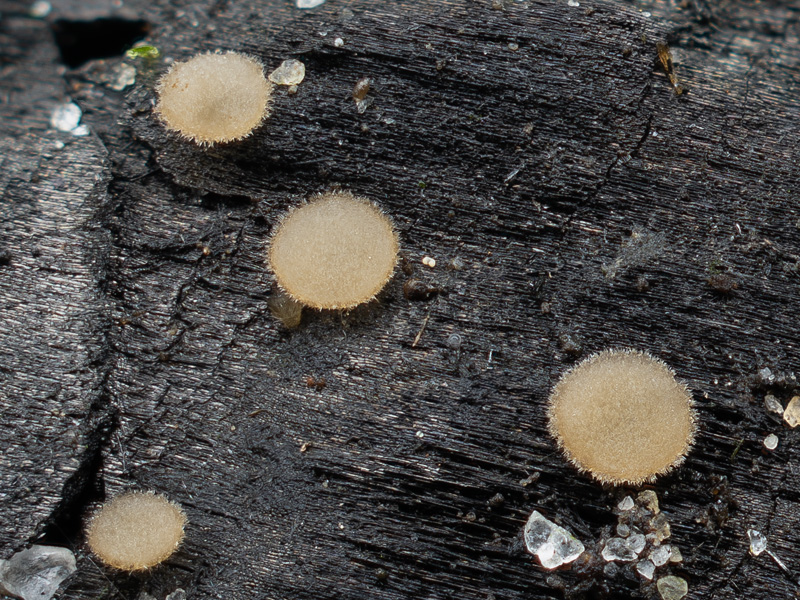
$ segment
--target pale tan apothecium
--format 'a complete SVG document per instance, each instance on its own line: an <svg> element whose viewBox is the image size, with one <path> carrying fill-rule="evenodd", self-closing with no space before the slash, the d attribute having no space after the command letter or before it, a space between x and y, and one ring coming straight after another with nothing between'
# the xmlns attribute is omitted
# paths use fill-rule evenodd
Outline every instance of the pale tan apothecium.
<svg viewBox="0 0 800 600"><path fill-rule="evenodd" d="M151 492L128 492L115 497L104 504L92 518L87 529L87 541L91 551L107 565L121 570L136 571L152 567L166 560L177 548L183 539L186 518L181 508L164 497Z"/></svg>
<svg viewBox="0 0 800 600"><path fill-rule="evenodd" d="M262 64L257 59L235 52L199 54L184 62L175 63L157 84L158 100L156 111L168 128L201 145L230 142L245 138L268 117L270 100L273 86L264 75Z"/></svg>
<svg viewBox="0 0 800 600"><path fill-rule="evenodd" d="M602 483L636 485L654 480L658 475L665 474L683 461L693 442L696 430L696 419L691 394L684 384L677 381L671 369L663 362L644 352L632 350L606 350L588 358L566 373L554 387L548 403L549 430L570 462Z"/></svg>
<svg viewBox="0 0 800 600"><path fill-rule="evenodd" d="M283 219L271 241L269 252L269 262L282 289L301 304L318 309L348 309L370 300L384 287L391 277L396 263L399 246L398 238L391 221L378 207L368 200L345 192L322 194L293 210Z"/></svg>

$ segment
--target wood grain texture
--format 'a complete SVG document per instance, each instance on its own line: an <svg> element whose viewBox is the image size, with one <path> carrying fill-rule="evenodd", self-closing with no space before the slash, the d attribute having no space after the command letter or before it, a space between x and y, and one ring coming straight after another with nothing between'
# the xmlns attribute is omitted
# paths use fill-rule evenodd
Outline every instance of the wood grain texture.
<svg viewBox="0 0 800 600"><path fill-rule="evenodd" d="M63 598L165 596L179 586L193 598L655 598L629 568L608 579L599 562L549 575L524 552L520 531L534 508L572 530L597 555L615 520L611 509L630 490L603 488L572 470L546 434L544 402L558 376L583 355L614 345L645 349L669 363L694 392L702 424L696 447L683 467L654 485L685 563L667 570L688 579L691 598L793 598L799 589L765 556L749 558L745 530L753 526L768 534L771 549L798 575L798 436L762 409L767 391L786 403L797 390L798 201L800 116L800 7L792 3L618 2L509 2L495 10L491 1L328 2L310 12L282 2L126 2L125 11L152 24L150 41L175 60L215 48L249 52L274 69L287 57L302 59L308 71L295 96L280 90L267 125L244 143L203 151L166 133L152 114L153 85L166 63L138 63L137 84L124 93L109 89L108 77L123 59L96 60L61 76L45 24L19 13L2 24L4 65L2 114L20 120L4 137L3 240L13 259L0 267L4 378L1 394L10 443L0 465L3 490L28 486L46 503L21 494L1 503L3 556L44 534L47 541L74 544L82 560ZM268 311L275 280L265 268L265 246L280 214L309 195L339 187L374 199L395 219L406 263L377 301L346 314L307 312L299 329L286 332ZM79 520L99 499L129 488L156 489L183 505L189 519L186 544L165 566L135 577L99 569L86 555ZM81 139L48 131L49 109L59 93L78 101L94 135ZM658 61L656 42L670 44L678 76L690 92L677 96ZM31 238L63 249L55 272L41 268L47 253L29 259ZM407 301L402 284L413 277L441 290L427 301ZM350 94L362 77L371 77L371 106L360 115ZM55 2L52 18L80 18L80 7ZM766 454L760 441L771 431L780 436L779 450ZM57 155L42 151L55 138L70 142ZM46 420L51 403L73 417ZM43 190L41 182L59 176L64 184ZM420 264L425 255L436 258L435 270Z"/></svg>

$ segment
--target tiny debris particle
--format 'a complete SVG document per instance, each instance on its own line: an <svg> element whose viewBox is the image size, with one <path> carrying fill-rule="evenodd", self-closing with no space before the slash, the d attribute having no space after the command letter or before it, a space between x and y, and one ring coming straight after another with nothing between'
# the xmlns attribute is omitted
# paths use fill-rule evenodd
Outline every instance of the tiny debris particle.
<svg viewBox="0 0 800 600"><path fill-rule="evenodd" d="M766 449L771 451L776 449L779 441L778 437L774 434L770 434L764 438L763 444Z"/></svg>
<svg viewBox="0 0 800 600"><path fill-rule="evenodd" d="M574 561L584 552L584 545L565 529L548 520L537 511L533 511L524 528L524 538L527 551L537 557L544 568L549 569L554 569Z"/></svg>
<svg viewBox="0 0 800 600"><path fill-rule="evenodd" d="M451 350L459 350L462 344L463 340L462 335L454 333L447 337L446 346Z"/></svg>
<svg viewBox="0 0 800 600"><path fill-rule="evenodd" d="M309 9L314 8L323 4L324 4L325 0L296 0L295 6L300 9Z"/></svg>
<svg viewBox="0 0 800 600"><path fill-rule="evenodd" d="M407 300L414 301L421 301L428 300L435 295L440 290L437 288L429 285L424 282L417 279L408 279L403 286L403 293Z"/></svg>
<svg viewBox="0 0 800 600"><path fill-rule="evenodd" d="M282 324L287 329L293 329L299 326L301 322L303 305L299 302L295 300L287 294L279 291L278 293L270 297L268 301L268 306L271 312Z"/></svg>
<svg viewBox="0 0 800 600"><path fill-rule="evenodd" d="M518 44L514 42L510 42L509 44L508 42L508 49L515 52L519 50L519 46Z"/></svg>
<svg viewBox="0 0 800 600"><path fill-rule="evenodd" d="M783 414L784 421L791 427L794 428L800 423L800 396L794 396L790 401Z"/></svg>
<svg viewBox="0 0 800 600"><path fill-rule="evenodd" d="M422 260L422 264L430 268L434 268L436 265L436 260L428 256L424 256Z"/></svg>
<svg viewBox="0 0 800 600"><path fill-rule="evenodd" d="M688 592L688 585L685 579L674 576L666 576L659 579L657 583L657 588L663 600L681 600Z"/></svg>
<svg viewBox="0 0 800 600"><path fill-rule="evenodd" d="M289 86L298 85L304 80L305 74L305 66L303 62L295 59L287 59L282 62L280 66L270 73L269 80L276 85Z"/></svg>
<svg viewBox="0 0 800 600"><path fill-rule="evenodd" d="M773 395L767 394L764 399L765 408L768 412L778 414L784 414L784 410L782 405L778 399Z"/></svg>
<svg viewBox="0 0 800 600"><path fill-rule="evenodd" d="M568 0L567 4L571 7L579 7L580 5L580 3L576 0Z"/></svg>
<svg viewBox="0 0 800 600"><path fill-rule="evenodd" d="M371 81L369 77L362 77L355 85L352 94L353 99L358 103L364 100L367 96L370 90Z"/></svg>
<svg viewBox="0 0 800 600"><path fill-rule="evenodd" d="M342 47L344 44L345 43L343 39L339 37L336 37L334 41L334 46L338 48L338 47Z"/></svg>
<svg viewBox="0 0 800 600"><path fill-rule="evenodd" d="M707 277L707 283L712 289L721 294L729 294L738 289L738 283L734 276L727 273L717 273Z"/></svg>
<svg viewBox="0 0 800 600"><path fill-rule="evenodd" d="M639 574L644 578L648 580L652 580L654 575L655 569L655 565L649 560L644 559L638 563L636 569Z"/></svg>
<svg viewBox="0 0 800 600"><path fill-rule="evenodd" d="M753 529L748 529L747 533L749 540L749 551L754 556L758 556L766 550L767 546L767 539L760 531Z"/></svg>
<svg viewBox="0 0 800 600"><path fill-rule="evenodd" d="M465 262L459 257L455 257L450 261L449 266L450 270L459 271L463 270L466 266Z"/></svg>
<svg viewBox="0 0 800 600"><path fill-rule="evenodd" d="M160 55L158 48L145 42L138 42L126 52L126 56L131 59L141 58L149 60L157 59Z"/></svg>
<svg viewBox="0 0 800 600"><path fill-rule="evenodd" d="M502 505L505 501L504 497L501 493L497 493L489 499L486 503L491 507L498 507Z"/></svg>

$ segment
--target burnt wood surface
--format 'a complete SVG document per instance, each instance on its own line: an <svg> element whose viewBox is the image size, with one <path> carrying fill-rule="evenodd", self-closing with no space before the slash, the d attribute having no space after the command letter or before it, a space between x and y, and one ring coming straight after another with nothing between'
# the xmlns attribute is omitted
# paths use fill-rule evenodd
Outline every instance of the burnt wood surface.
<svg viewBox="0 0 800 600"><path fill-rule="evenodd" d="M749 557L746 529L758 528L795 577L800 574L799 434L763 409L767 392L785 404L798 392L800 111L800 5L796 2L654 2L434 0L326 2L313 10L297 10L290 1L56 1L46 18L31 18L29 2L0 1L0 227L0 393L3 435L0 462L0 558L37 541L70 546L79 557L79 572L66 583L60 598L162 598L179 587L191 598L393 599L652 598L658 593L628 567L609 578L598 555L615 522L615 504L633 489L601 487L567 465L546 433L545 398L560 374L581 358L609 346L645 349L669 363L694 392L701 427L696 446L681 469L653 485L685 561L658 572L685 577L692 598L795 598L800 588L767 556ZM392 216L400 233L403 257L395 278L376 301L348 313L307 311L299 328L286 331L268 309L275 279L265 267L265 249L278 217L308 196L338 187L372 198ZM270 120L242 143L202 150L166 132L153 115L154 83L173 60L214 49L239 50L261 58L268 72L292 56L307 65L296 95L277 88ZM185 545L164 565L136 576L113 572L92 560L81 534L84 521L100 501L127 489L153 489L183 505L189 518ZM580 567L547 574L523 548L521 528L534 508L575 532L595 558ZM98 45L137 29L163 53L156 61L102 55ZM71 100L80 106L91 134L77 137L49 126L53 107ZM368 110L358 112L351 90L363 76L371 79ZM425 299L406 299L402 285L415 278L437 291ZM680 95L658 57L657 43L670 46ZM135 85L114 89L123 64L137 68ZM781 438L776 452L766 452L761 442L769 432Z"/></svg>

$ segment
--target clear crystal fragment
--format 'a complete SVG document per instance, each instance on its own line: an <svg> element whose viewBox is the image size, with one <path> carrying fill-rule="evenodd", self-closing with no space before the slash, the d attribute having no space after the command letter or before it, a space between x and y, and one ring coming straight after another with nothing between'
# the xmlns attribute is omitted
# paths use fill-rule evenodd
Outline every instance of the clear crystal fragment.
<svg viewBox="0 0 800 600"><path fill-rule="evenodd" d="M29 11L29 15L34 18L44 18L50 14L52 7L50 3L45 0L36 0L31 6Z"/></svg>
<svg viewBox="0 0 800 600"><path fill-rule="evenodd" d="M683 561L682 553L680 551L676 546L671 546L671 553L669 561L671 563L679 563Z"/></svg>
<svg viewBox="0 0 800 600"><path fill-rule="evenodd" d="M369 107L373 104L373 98L368 97L363 100L355 102L358 114L364 114Z"/></svg>
<svg viewBox="0 0 800 600"><path fill-rule="evenodd" d="M74 102L67 102L56 107L52 112L50 122L52 127L60 131L71 132L78 127L82 116L82 111Z"/></svg>
<svg viewBox="0 0 800 600"><path fill-rule="evenodd" d="M0 594L6 594L27 600L50 600L62 582L76 570L76 562L73 553L65 548L48 546L34 545L30 548L17 553L7 560L0 560Z"/></svg>
<svg viewBox="0 0 800 600"><path fill-rule="evenodd" d="M602 552L602 556L607 562L614 561L631 561L637 558L639 554L644 547L644 536L637 534L627 539L619 538L611 538L607 540ZM641 544L638 543L638 538L635 544L630 541L637 536L641 536Z"/></svg>
<svg viewBox="0 0 800 600"><path fill-rule="evenodd" d="M325 0L296 0L295 4L297 8L302 9L307 9L314 8L323 4L324 4Z"/></svg>
<svg viewBox="0 0 800 600"><path fill-rule="evenodd" d="M638 555L642 552L646 544L646 539L644 535L640 533L635 533L630 536L627 541L632 550Z"/></svg>
<svg viewBox="0 0 800 600"><path fill-rule="evenodd" d="M657 494L652 490L645 490L638 494L637 499L638 503L648 509L654 513L660 513L659 504Z"/></svg>
<svg viewBox="0 0 800 600"><path fill-rule="evenodd" d="M650 559L656 567L662 566L668 562L672 554L671 546L669 544L657 547L650 553Z"/></svg>
<svg viewBox="0 0 800 600"><path fill-rule="evenodd" d="M135 83L136 73L136 69L132 66L124 63L115 69L112 75L112 80L110 86L114 91L121 91Z"/></svg>
<svg viewBox="0 0 800 600"><path fill-rule="evenodd" d="M800 423L800 396L795 396L790 401L783 414L784 421L791 427L794 428Z"/></svg>
<svg viewBox="0 0 800 600"><path fill-rule="evenodd" d="M783 413L784 411L783 407L778 399L773 395L767 394L764 399L764 404L767 411L772 413L779 414Z"/></svg>
<svg viewBox="0 0 800 600"><path fill-rule="evenodd" d="M666 576L659 579L657 583L657 588L663 600L681 600L688 592L688 583L682 578L674 576Z"/></svg>
<svg viewBox="0 0 800 600"><path fill-rule="evenodd" d="M624 538L630 536L630 527L623 523L619 523L616 528L617 536Z"/></svg>
<svg viewBox="0 0 800 600"><path fill-rule="evenodd" d="M634 506L634 501L631 496L627 496L619 502L617 507L621 511L626 511L631 510Z"/></svg>
<svg viewBox="0 0 800 600"><path fill-rule="evenodd" d="M568 0L568 5L571 7L579 7L580 5L580 3L576 0Z"/></svg>
<svg viewBox="0 0 800 600"><path fill-rule="evenodd" d="M640 560L637 564L636 570L642 577L648 580L652 580L654 575L655 569L655 565L649 560Z"/></svg>
<svg viewBox="0 0 800 600"><path fill-rule="evenodd" d="M760 531L752 529L748 529L747 532L750 544L749 549L750 553L754 556L758 556L764 552L767 546L767 539Z"/></svg>
<svg viewBox="0 0 800 600"><path fill-rule="evenodd" d="M269 80L277 85L291 86L300 84L304 80L305 74L305 66L301 61L294 59L287 59L282 62L282 64L269 75Z"/></svg>
<svg viewBox="0 0 800 600"><path fill-rule="evenodd" d="M584 552L584 545L565 529L549 521L537 511L533 511L524 529L524 538L527 550L538 558L544 568L553 569L574 561Z"/></svg>
<svg viewBox="0 0 800 600"><path fill-rule="evenodd" d="M666 517L663 513L659 513L650 519L649 525L651 530L653 533L653 544L658 545L664 540L671 536L671 529L668 521Z"/></svg>
<svg viewBox="0 0 800 600"><path fill-rule="evenodd" d="M763 442L765 448L769 450L774 450L778 447L779 438L774 434L770 434L766 436Z"/></svg>

